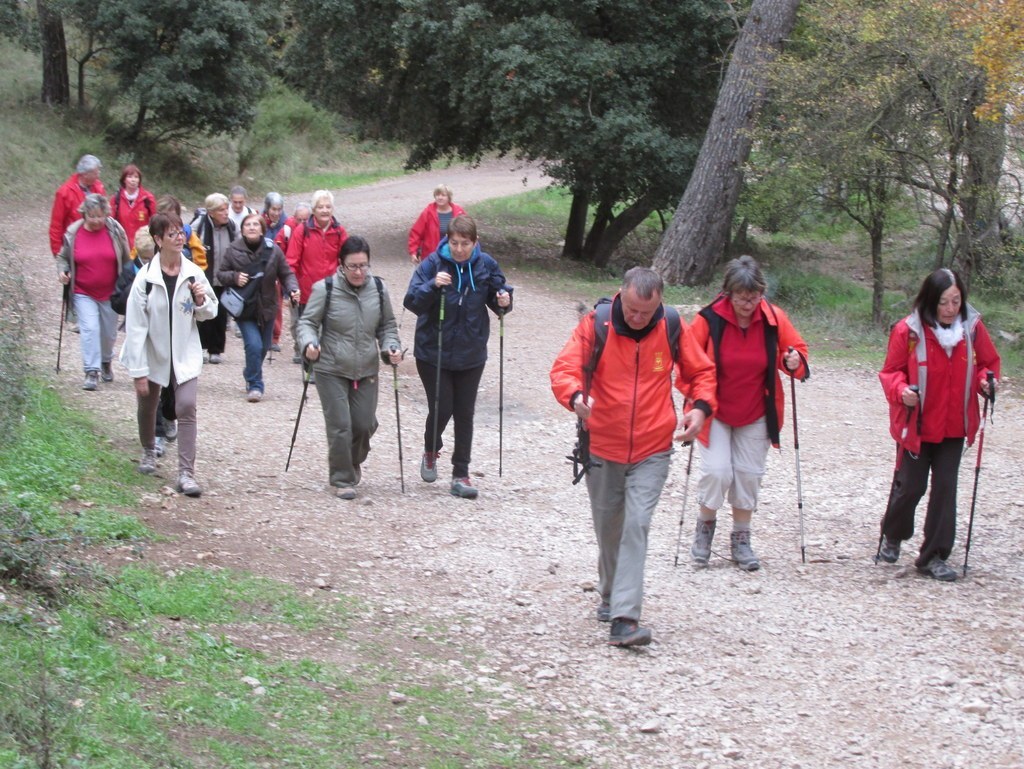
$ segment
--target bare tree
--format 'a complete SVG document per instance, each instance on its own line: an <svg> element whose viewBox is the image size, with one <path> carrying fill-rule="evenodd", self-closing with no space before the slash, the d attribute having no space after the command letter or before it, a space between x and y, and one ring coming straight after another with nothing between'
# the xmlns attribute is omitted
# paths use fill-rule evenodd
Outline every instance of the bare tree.
<svg viewBox="0 0 1024 769"><path fill-rule="evenodd" d="M724 253L742 183L742 170L751 150L751 130L765 98L766 65L776 57L783 41L794 29L799 0L754 0L735 47L693 174L656 254L653 266L669 283L695 285L707 282L715 265Z"/></svg>

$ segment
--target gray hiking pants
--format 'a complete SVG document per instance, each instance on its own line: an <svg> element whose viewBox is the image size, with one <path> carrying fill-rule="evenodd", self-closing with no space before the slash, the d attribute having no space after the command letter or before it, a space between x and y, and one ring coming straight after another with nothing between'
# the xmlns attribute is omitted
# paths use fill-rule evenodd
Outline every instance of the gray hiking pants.
<svg viewBox="0 0 1024 769"><path fill-rule="evenodd" d="M323 371L316 370L316 388L320 398L325 420L328 449L329 481L332 487L351 487L357 485L361 479L361 466L370 451L370 439L377 429L378 423L375 415L378 401L378 377L372 376L356 381Z"/></svg>
<svg viewBox="0 0 1024 769"><path fill-rule="evenodd" d="M668 474L672 450L653 455L635 464L619 464L594 456L603 464L590 470L586 477L599 553L599 589L602 600L610 603L611 617L639 620L641 615L645 564L650 523Z"/></svg>

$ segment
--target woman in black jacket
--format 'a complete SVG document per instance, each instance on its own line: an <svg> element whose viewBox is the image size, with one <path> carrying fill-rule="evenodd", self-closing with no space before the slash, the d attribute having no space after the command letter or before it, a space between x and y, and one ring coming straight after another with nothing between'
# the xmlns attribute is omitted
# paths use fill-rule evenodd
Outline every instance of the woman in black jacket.
<svg viewBox="0 0 1024 769"><path fill-rule="evenodd" d="M280 248L270 239L265 237L266 224L260 213L250 213L242 219L241 236L232 242L217 265L217 278L223 286L237 286L240 292L250 297L243 311L236 319L243 340L245 352L245 367L243 371L249 402L260 402L265 390L262 371L263 360L270 348L274 322L277 315L279 298L276 287L278 280L293 302L298 302L299 291L298 284Z"/></svg>

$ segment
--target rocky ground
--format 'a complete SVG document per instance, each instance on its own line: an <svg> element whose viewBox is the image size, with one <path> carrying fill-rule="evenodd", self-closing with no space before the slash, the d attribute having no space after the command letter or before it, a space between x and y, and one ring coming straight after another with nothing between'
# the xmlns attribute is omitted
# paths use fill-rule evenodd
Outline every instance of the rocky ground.
<svg viewBox="0 0 1024 769"><path fill-rule="evenodd" d="M198 477L206 492L199 500L156 494L143 498L137 514L169 539L146 548L146 559L168 568L197 564L249 569L311 591L325 587L359 598L360 613L349 635L396 650L396 663L408 677L441 675L489 696L486 707L495 717L522 714L537 738L598 767L1024 767L1024 654L1021 650L1024 540L1024 452L1017 437L1024 413L1014 397L1002 398L987 432L968 578L947 586L922 578L911 568L916 536L896 566L871 564L894 459L881 392L873 370L813 362L812 380L797 387L807 563L803 564L789 403L782 452L772 454L753 534L763 570L747 575L720 558L704 571L673 564L681 525L684 557L694 521L694 476L684 511L686 452L679 452L651 533L644 621L654 629L654 644L636 652L606 646L608 627L594 622L596 553L584 487L571 485L566 456L573 442L574 420L550 397L548 366L576 323L576 297L510 267L509 279L517 288L515 311L506 319L502 476L498 475L498 326L478 402L473 473L481 498L464 502L417 477L426 406L411 357L398 369L406 494L399 487L394 398L387 370L378 414L381 424L356 502L341 502L328 493L322 418L315 394L304 409L290 471L283 472L301 389L300 372L285 353L267 365L267 395L259 405L244 400L242 341L230 338L224 365L204 367L200 388ZM36 319L34 341L41 375L51 378L69 404L91 411L131 462L137 458L132 387L124 372L95 394L81 391L77 335L65 335L62 374L53 376L59 294L46 244L48 201L5 214L0 224L16 258L5 258L7 270L24 268ZM373 247L373 270L390 285L397 309L411 268L404 250L405 231L441 179L471 213L475 201L542 185L536 171L496 164L415 175L338 194L338 216L351 232L367 235ZM972 449L961 467L960 528L952 565L961 566L976 458ZM281 637L261 642L282 652L345 661L346 644L295 650ZM424 634L443 645L441 656L407 653ZM168 456L159 473L171 484L175 462ZM413 318L403 320L403 342L412 343Z"/></svg>

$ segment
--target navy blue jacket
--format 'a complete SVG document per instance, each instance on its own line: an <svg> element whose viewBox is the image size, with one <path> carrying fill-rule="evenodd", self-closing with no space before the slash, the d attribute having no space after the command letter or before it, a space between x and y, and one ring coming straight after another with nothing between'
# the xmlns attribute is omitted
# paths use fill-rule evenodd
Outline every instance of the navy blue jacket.
<svg viewBox="0 0 1024 769"><path fill-rule="evenodd" d="M440 243L437 250L419 264L412 276L403 303L406 308L417 315L414 351L415 359L437 366L438 321L441 291L434 287L434 277L440 269L452 275L452 284L444 288L445 302L441 368L458 371L471 369L484 365L487 359L487 346L490 330L488 308L496 314L501 310L497 303L497 293L503 289L512 295L512 288L506 285L505 277L497 263L491 256L481 251L478 242L467 262L460 264L451 259L446 237ZM509 312L513 308L511 304L502 311Z"/></svg>

